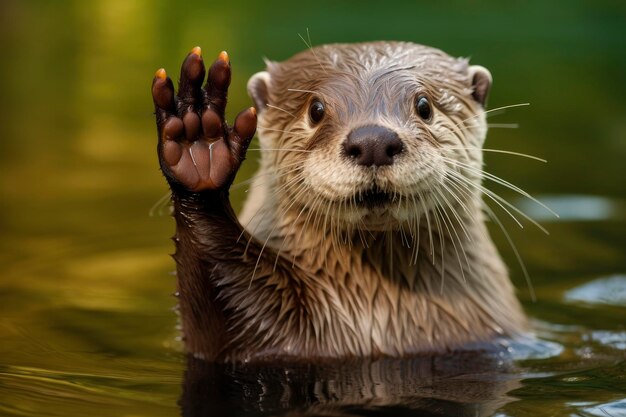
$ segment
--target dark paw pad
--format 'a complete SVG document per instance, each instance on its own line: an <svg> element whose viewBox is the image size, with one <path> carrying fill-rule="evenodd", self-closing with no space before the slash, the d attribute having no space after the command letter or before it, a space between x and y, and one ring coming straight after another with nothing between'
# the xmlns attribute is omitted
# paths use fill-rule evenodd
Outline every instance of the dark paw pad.
<svg viewBox="0 0 626 417"><path fill-rule="evenodd" d="M256 112L253 107L240 112L231 128L223 120L231 74L230 64L226 52L222 52L210 68L206 83L202 86L206 73L199 46L191 51L182 64L178 93L175 94L173 84L164 69L157 70L152 85L152 94L155 106L159 139L158 151L162 170L171 183L180 184L189 191L220 190L229 186L245 155L246 149L256 130Z"/></svg>

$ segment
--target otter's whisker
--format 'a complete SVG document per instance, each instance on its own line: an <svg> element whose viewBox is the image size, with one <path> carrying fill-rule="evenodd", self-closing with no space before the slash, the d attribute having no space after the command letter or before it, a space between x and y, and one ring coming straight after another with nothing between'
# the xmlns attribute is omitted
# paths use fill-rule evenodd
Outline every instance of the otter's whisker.
<svg viewBox="0 0 626 417"><path fill-rule="evenodd" d="M413 223L414 223L416 231L415 230L414 244L414 248L413 253L411 259L413 265L417 264L417 260L419 251L420 243L420 220L421 216L419 215L414 217ZM417 203L415 199L415 195L413 193L412 198L413 205L417 212L418 206L417 208Z"/></svg>
<svg viewBox="0 0 626 417"><path fill-rule="evenodd" d="M406 243L406 247L410 248L410 243L407 237L402 224L399 225L400 232L401 244L404 246Z"/></svg>
<svg viewBox="0 0 626 417"><path fill-rule="evenodd" d="M274 177L274 179L278 179L283 177L293 172L298 170L298 168L293 168L288 171L281 173L277 175L275 171L262 173L257 173L252 177L245 180L240 181L232 185L230 190L239 188L244 185L249 184L255 181L256 179L266 177L262 179L267 180L267 181L260 182L253 184L257 186L260 185L265 185L269 183L270 177ZM300 164L295 163L290 165L295 166ZM289 168L290 166L285 166L284 168Z"/></svg>
<svg viewBox="0 0 626 417"><path fill-rule="evenodd" d="M314 56L318 63L320 67L324 72L327 76L328 74L325 67L324 67L319 59L319 58L315 52L314 47L313 49L312 44L310 36L309 30L307 27L307 37L309 41L307 44L307 41L301 36L303 35L298 34L298 35L309 49Z"/></svg>
<svg viewBox="0 0 626 417"><path fill-rule="evenodd" d="M506 109L519 107L528 106L531 104L529 103L517 103L519 104L515 104L504 106L499 107L482 112L484 113L479 113L463 120L457 124L456 125L457 127L463 124L467 121L474 119L483 115L487 115L487 114Z"/></svg>
<svg viewBox="0 0 626 417"><path fill-rule="evenodd" d="M309 150L295 149L291 149L271 148L249 148L248 151L276 151L295 152L310 153L315 151Z"/></svg>
<svg viewBox="0 0 626 417"><path fill-rule="evenodd" d="M442 277L441 292L443 293L444 280L445 272L445 259L444 240L444 236L439 217L439 213L436 209L437 208L435 205L435 210L432 212L436 225L439 239L440 243L441 259L441 279ZM434 194L432 198L435 198Z"/></svg>
<svg viewBox="0 0 626 417"><path fill-rule="evenodd" d="M491 181L501 185L514 191L521 195L522 195L539 205L556 217L559 218L558 214L524 190L505 180L495 175L483 170L462 162L448 158L442 157L446 161L464 168L468 170L473 172L478 175L488 179Z"/></svg>
<svg viewBox="0 0 626 417"><path fill-rule="evenodd" d="M440 184L459 204L464 211L466 212L470 219L475 220L473 215L466 206L452 190L446 185L446 181L447 175ZM440 194L444 199L452 211L454 216L457 220L462 230L471 243L472 239L459 216L457 212L453 209L453 205L449 202L443 193Z"/></svg>
<svg viewBox="0 0 626 417"><path fill-rule="evenodd" d="M153 205L150 209L148 213L149 216L152 217L155 215L155 211L159 210L158 211L158 216L162 215L161 210L161 209L164 204L165 206L167 201L171 199L171 192L168 191L168 192L158 199Z"/></svg>
<svg viewBox="0 0 626 417"><path fill-rule="evenodd" d="M526 158L534 160L545 163L549 162L547 160L536 156L518 152L506 150L498 149L483 148L475 147L446 147L445 149L455 150L459 149L468 150L477 150L487 152L499 153L504 154L512 155Z"/></svg>
<svg viewBox="0 0 626 417"><path fill-rule="evenodd" d="M530 217L525 213L506 200L502 197L490 190L486 189L483 192L492 196L499 201L506 205L513 210L523 217L532 224L543 232L544 234L549 235L549 231L536 221Z"/></svg>
<svg viewBox="0 0 626 417"><path fill-rule="evenodd" d="M272 180L278 180L290 174L299 170L299 167L295 167L286 172L281 173L278 175L274 172L268 172L260 174L255 174L255 176L246 180L243 180L230 187L236 189L244 185L248 184L253 183L251 187L246 190L246 192L256 186L261 186L271 184ZM256 182L255 182L256 178L265 180ZM300 165L298 164L292 164L295 165Z"/></svg>
<svg viewBox="0 0 626 417"><path fill-rule="evenodd" d="M308 205L305 201L304 206L300 209L297 216L293 222L287 234L284 234L283 241L279 248L274 266L274 271L276 268L277 262L279 258L281 252L284 246L286 239L292 235L293 230L298 223L299 218L304 212ZM307 191L305 187L301 187L301 188L296 194L293 198L294 202L297 201L299 197ZM293 264L292 267L293 269Z"/></svg>
<svg viewBox="0 0 626 417"><path fill-rule="evenodd" d="M445 210L442 205L437 196L433 193L433 197L437 203L434 210L438 213L442 223L444 227L447 231L454 250L457 256L458 264L459 264L459 268L463 277L463 281L466 282L464 275L463 268L458 251L456 248L456 244L454 240L454 236L453 236L446 220L447 214L446 216ZM448 275L454 276L450 272ZM443 290L443 288L440 289Z"/></svg>
<svg viewBox="0 0 626 417"><path fill-rule="evenodd" d="M294 118L296 117L294 114L286 110L274 105L270 104L266 104L266 106L283 112L290 115Z"/></svg>
<svg viewBox="0 0 626 417"><path fill-rule="evenodd" d="M332 206L332 204L327 204L327 209L324 215L324 222L322 228L322 233L325 240L327 233L326 234L327 227L327 223L329 219L329 215L330 209ZM324 259L325 269L328 270L328 267L327 262L328 256L325 256ZM331 234L331 245L334 251L335 247L333 244L334 240Z"/></svg>
<svg viewBox="0 0 626 417"><path fill-rule="evenodd" d="M522 223L493 196L489 194L487 189L483 187L473 183L473 182L462 175L456 175L456 173L450 172L451 176L455 176L457 179L462 181L468 185L468 186L472 186L476 188L492 199L497 204L517 223L519 227L523 229L524 227Z"/></svg>
<svg viewBox="0 0 626 417"><path fill-rule="evenodd" d="M288 88L287 91L298 92L303 92L307 93L316 94L322 95L322 94L316 91L310 90L300 89Z"/></svg>
<svg viewBox="0 0 626 417"><path fill-rule="evenodd" d="M278 193L284 189L285 183L279 187L270 194L263 205L257 209L253 216L249 219L248 223L244 227L244 229L237 240L238 243L245 232L248 225L255 219L257 215L268 207L269 201L271 201L271 197L278 195ZM275 179L279 179L283 177L292 172L297 171L297 168L293 169L289 169L289 172L280 173L281 168L278 169L279 173L277 176L275 172L267 173L269 175L274 175ZM282 168L283 170L299 164L295 163L286 166ZM251 233L253 235L260 223L260 221Z"/></svg>
<svg viewBox="0 0 626 417"><path fill-rule="evenodd" d="M525 213L496 193L479 184L473 184L470 180L466 179L459 173L452 173L452 175L463 177L465 183L472 186L477 190L481 192L498 204L505 212L507 212L520 227L523 228L523 226L515 216L514 216L499 203L501 203L505 205L520 215L540 230L547 235L549 235L549 231Z"/></svg>
<svg viewBox="0 0 626 417"><path fill-rule="evenodd" d="M428 231L430 246L430 250L431 258L434 265L434 245L433 240L432 229L430 219L428 212L428 208L427 210L422 193L418 191L417 193L418 195L418 199L420 202L422 206L424 213L426 217Z"/></svg>
<svg viewBox="0 0 626 417"><path fill-rule="evenodd" d="M347 207L347 199L343 199L339 204L338 212L343 216L345 216L345 212L346 214L348 210ZM340 230L338 225L338 237L343 245L347 245L347 238L346 233L342 230Z"/></svg>
<svg viewBox="0 0 626 417"><path fill-rule="evenodd" d="M307 191L303 186L296 194L292 200L291 204L287 207L282 209L279 215L277 215L272 228L268 234L263 245L260 252L263 252L263 250L269 241L273 236L276 229L279 225L281 220L298 201L299 196ZM274 262L274 270L275 272L279 256L282 249L282 243L279 250L276 255L276 259ZM283 245L288 234L283 234ZM297 181L291 184L293 187L297 186ZM289 189L286 189L285 193L289 193ZM293 229L293 223L292 226Z"/></svg>
<svg viewBox="0 0 626 417"><path fill-rule="evenodd" d="M314 199L308 202L307 201L302 209L302 211L307 211L307 217L306 215L304 223L300 228L300 233L299 233L297 241L301 241L303 234L307 227L309 217L311 216L312 210L318 198L314 198ZM296 257L298 254L294 251L292 254L292 269L295 265Z"/></svg>
<svg viewBox="0 0 626 417"><path fill-rule="evenodd" d="M486 203L483 207L488 214L498 225L502 231L514 253L515 256L522 270L529 292L532 301L535 302L537 301L535 292L529 274L518 250L511 237L506 229L498 217L491 209Z"/></svg>
<svg viewBox="0 0 626 417"><path fill-rule="evenodd" d="M469 201L473 195L471 190L468 186L461 182L460 182L455 178L451 177L447 177L449 186L457 190L461 194L463 194ZM488 236L482 228L479 228L479 232L480 232L483 238L488 239ZM478 216L472 215L471 218L475 221L481 221L483 220L476 217Z"/></svg>
<svg viewBox="0 0 626 417"><path fill-rule="evenodd" d="M268 242L273 236L273 234L280 222L283 217L293 206L298 200L294 198L290 205L286 208L282 210L280 214L276 218L274 224L261 248L250 282L250 287L253 280L261 258L263 252L266 247Z"/></svg>
<svg viewBox="0 0 626 417"><path fill-rule="evenodd" d="M515 123L503 123L497 124L499 123L491 123L487 125L490 128L500 128L511 129L515 129L519 128L519 124Z"/></svg>
<svg viewBox="0 0 626 417"><path fill-rule="evenodd" d="M241 187L252 183L255 179L254 177L250 178L246 179L248 180L243 180L239 182L232 185L230 189L232 190L237 189ZM250 190L250 188L246 190L246 192Z"/></svg>
<svg viewBox="0 0 626 417"><path fill-rule="evenodd" d="M293 132L292 133L293 127L291 130L287 130L272 128L260 125L256 129L260 131L265 131L278 132L288 134L292 134ZM298 133L300 134L293 134L294 139L295 138L302 137L306 137L307 136L303 133Z"/></svg>
<svg viewBox="0 0 626 417"><path fill-rule="evenodd" d="M557 217L560 216L544 204L520 188L491 174L482 170L478 170L471 167L467 166L465 168L471 171L473 169L473 172L478 175L484 175L488 179L494 182L512 190L524 196L533 201ZM502 201L508 206L519 212L521 214L532 223L544 232L544 233L549 234L545 229L525 214L521 212L513 205L492 191L487 189L486 187L480 186L482 191L484 189L486 193L494 194L498 199ZM454 164L458 164L458 161L448 161Z"/></svg>
<svg viewBox="0 0 626 417"><path fill-rule="evenodd" d="M449 223L449 228L446 224L446 228L450 237L459 262L459 266L461 270L462 277L464 282L466 282L465 273L464 275L463 267L456 244L455 245L454 237L456 237L462 252L467 264L469 273L473 272L469 261L466 253L464 249L459 235L454 227L452 220L446 210L444 205L442 205L439 199L435 196L435 197L440 203L441 210L447 219ZM443 194L437 190L436 194L438 194L444 201L450 210L454 213L455 211L450 204ZM459 224L462 225L462 221L459 220ZM451 229L452 231L454 235L451 234Z"/></svg>
<svg viewBox="0 0 626 417"><path fill-rule="evenodd" d="M299 237L299 240L301 240L306 230L310 220L316 218L318 209L322 202L322 197L319 195L315 197L312 203L306 218L304 225L301 229ZM295 253L294 255L293 261L295 265ZM314 222L311 227L315 229Z"/></svg>
<svg viewBox="0 0 626 417"><path fill-rule="evenodd" d="M393 243L393 239L390 237L386 238L389 242L389 276L394 276L393 272L394 258ZM388 232L384 236L389 236L391 235L391 231L386 231Z"/></svg>
<svg viewBox="0 0 626 417"><path fill-rule="evenodd" d="M274 191L270 197L272 197L283 191L283 190L291 184L300 180L300 173L279 187ZM259 220L254 228L250 233L250 238L246 246L244 253L247 253L248 248L257 229L261 223ZM255 218L257 214L269 207L265 204L270 204L271 198L267 198L266 203L261 206L250 220L250 222ZM246 231L245 227L244 229L239 237L238 242Z"/></svg>

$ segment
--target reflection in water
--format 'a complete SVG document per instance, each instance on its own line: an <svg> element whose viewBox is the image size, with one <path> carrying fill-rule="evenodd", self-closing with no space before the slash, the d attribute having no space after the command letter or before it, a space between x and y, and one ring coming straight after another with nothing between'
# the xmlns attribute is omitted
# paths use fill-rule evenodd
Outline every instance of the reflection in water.
<svg viewBox="0 0 626 417"><path fill-rule="evenodd" d="M183 417L230 416L254 415L263 416L400 416L409 415L432 416L488 416L513 399L507 396L508 392L520 386L519 377L513 374L511 361L502 361L503 354L474 351L444 356L396 360L390 359L321 364L261 365L228 365L207 363L189 356L180 405Z"/></svg>
<svg viewBox="0 0 626 417"><path fill-rule="evenodd" d="M580 302L592 304L606 304L618 306L626 306L626 275L614 275L609 277L599 278L568 291L564 294L564 299L569 302Z"/></svg>
<svg viewBox="0 0 626 417"><path fill-rule="evenodd" d="M626 416L626 400L620 400L612 402L602 404L597 404L591 405L582 409L583 416L596 417L594 416L603 417L621 417Z"/></svg>
<svg viewBox="0 0 626 417"><path fill-rule="evenodd" d="M613 332L611 331L594 331L589 334L583 337L584 340L590 342L595 342L605 346L624 351L626 351L626 331Z"/></svg>

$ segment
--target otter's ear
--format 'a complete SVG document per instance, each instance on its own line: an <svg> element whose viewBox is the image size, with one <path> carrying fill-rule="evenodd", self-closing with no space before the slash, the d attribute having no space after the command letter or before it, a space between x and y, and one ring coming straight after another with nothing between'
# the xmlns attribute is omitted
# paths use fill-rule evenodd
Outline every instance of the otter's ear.
<svg viewBox="0 0 626 417"><path fill-rule="evenodd" d="M258 112L260 113L264 111L269 101L268 95L270 82L271 78L269 72L264 71L254 74L247 83L247 90L249 95L252 99Z"/></svg>
<svg viewBox="0 0 626 417"><path fill-rule="evenodd" d="M473 90L472 96L481 106L485 107L489 91L492 84L492 77L489 71L485 68L481 66L475 65L471 65L468 70L470 78L472 82Z"/></svg>

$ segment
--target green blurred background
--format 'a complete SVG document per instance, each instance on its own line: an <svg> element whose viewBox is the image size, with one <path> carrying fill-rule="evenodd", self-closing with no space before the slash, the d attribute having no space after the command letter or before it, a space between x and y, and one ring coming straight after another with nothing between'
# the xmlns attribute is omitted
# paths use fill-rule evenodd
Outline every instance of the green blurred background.
<svg viewBox="0 0 626 417"><path fill-rule="evenodd" d="M550 160L547 165L495 153L485 156L488 170L574 214L570 218L544 223L552 234L547 238L529 224L523 231L506 222L533 278L540 301L530 304L516 259L497 229L492 229L529 312L538 320L605 329L623 329L624 307L606 306L588 309L562 303L563 291L597 277L626 273L626 205L626 1L293 1L193 1L179 2L126 0L62 1L1 1L0 6L0 173L0 256L3 266L0 291L0 415L81 415L98 403L102 415L175 415L183 366L176 337L171 259L173 224L162 205L148 212L168 191L157 165L150 85L154 70L164 66L176 81L181 61L192 46L201 45L206 61L226 49L234 65L228 116L251 104L244 89L249 76L263 68L263 57L280 61L306 48L299 36L309 32L313 44L378 40L405 40L431 45L489 68L495 78L489 107L529 102L531 106L512 109L489 120L494 123L519 123L519 129L492 129L487 146L533 154ZM256 155L252 151L239 177L244 180L254 172ZM237 208L246 194L242 186L233 195ZM588 213L580 196L594 197ZM514 199L514 194L499 189L503 196Z"/></svg>

